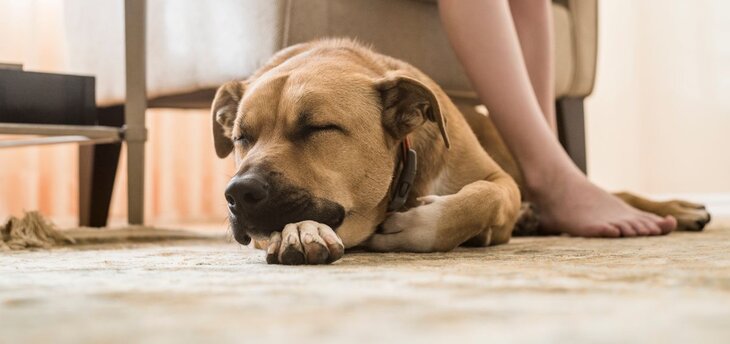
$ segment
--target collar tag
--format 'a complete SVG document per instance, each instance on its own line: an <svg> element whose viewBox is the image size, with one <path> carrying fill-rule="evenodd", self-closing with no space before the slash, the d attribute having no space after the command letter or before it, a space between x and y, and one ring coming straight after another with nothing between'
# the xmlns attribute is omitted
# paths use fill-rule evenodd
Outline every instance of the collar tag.
<svg viewBox="0 0 730 344"><path fill-rule="evenodd" d="M387 211L392 212L402 208L405 204L414 182L417 170L417 156L416 151L410 148L410 141L408 137L406 137L401 144L402 149L396 169L396 172L393 184L391 190L391 197Z"/></svg>

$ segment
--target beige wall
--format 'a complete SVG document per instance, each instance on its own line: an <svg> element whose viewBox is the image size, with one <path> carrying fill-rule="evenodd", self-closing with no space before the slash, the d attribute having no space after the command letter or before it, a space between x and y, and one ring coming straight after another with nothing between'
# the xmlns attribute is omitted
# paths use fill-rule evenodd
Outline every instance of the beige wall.
<svg viewBox="0 0 730 344"><path fill-rule="evenodd" d="M628 189L652 193L730 193L730 79L730 21L726 17L730 10L730 2L722 0L601 0L600 5L600 44L598 77L594 95L586 101L589 166L591 178L609 189ZM225 207L221 193L232 170L230 162L218 160L212 150L207 111L187 111L155 110L149 113L150 142L148 146L147 193L147 219L152 223L207 221L224 223ZM77 151L75 146L62 145L51 147L0 150L0 220L11 214L17 215L23 210L39 209L64 225L74 223L77 209ZM65 64L61 0L0 0L0 61L24 63L29 70L63 71ZM124 173L120 173L113 200L112 214L115 221L123 221L126 212L125 205Z"/></svg>
<svg viewBox="0 0 730 344"><path fill-rule="evenodd" d="M586 103L589 165L591 178L603 186L613 189L628 188L649 193L730 193L730 76L730 21L727 16L730 11L730 2L719 0L682 1L650 0L600 0L599 59L596 89Z"/></svg>

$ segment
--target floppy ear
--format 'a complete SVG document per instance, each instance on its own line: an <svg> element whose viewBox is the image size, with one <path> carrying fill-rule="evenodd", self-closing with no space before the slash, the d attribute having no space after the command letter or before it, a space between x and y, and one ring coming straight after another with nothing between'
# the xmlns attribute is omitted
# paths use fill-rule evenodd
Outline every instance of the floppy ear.
<svg viewBox="0 0 730 344"><path fill-rule="evenodd" d="M245 87L244 82L232 81L221 86L217 91L211 108L212 116L212 126L215 149L219 158L225 158L230 154L234 146L231 137L231 132L236 115L239 103L244 93Z"/></svg>
<svg viewBox="0 0 730 344"><path fill-rule="evenodd" d="M450 143L446 130L446 121L442 114L440 103L431 89L420 81L410 77L394 74L385 77L375 83L376 90L380 92L383 108L383 124L396 138L402 138L420 126L428 120L435 122L438 126L445 145L449 149Z"/></svg>

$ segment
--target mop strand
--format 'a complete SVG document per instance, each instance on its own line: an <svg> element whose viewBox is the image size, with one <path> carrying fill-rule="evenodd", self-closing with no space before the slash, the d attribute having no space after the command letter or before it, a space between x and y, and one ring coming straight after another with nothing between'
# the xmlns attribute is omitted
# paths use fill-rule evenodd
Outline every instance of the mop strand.
<svg viewBox="0 0 730 344"><path fill-rule="evenodd" d="M0 251L15 250L21 250L33 248L42 248L47 249L59 245L75 243L73 239L60 232L53 223L47 220L37 211L26 212L22 218L11 217L5 225L0 227Z"/></svg>

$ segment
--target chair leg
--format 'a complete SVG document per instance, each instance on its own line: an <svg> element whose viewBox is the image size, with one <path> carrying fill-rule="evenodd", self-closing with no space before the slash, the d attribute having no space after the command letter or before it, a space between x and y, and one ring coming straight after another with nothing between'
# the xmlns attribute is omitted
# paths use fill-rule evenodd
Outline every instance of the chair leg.
<svg viewBox="0 0 730 344"><path fill-rule="evenodd" d="M104 227L107 223L111 199L120 155L121 143L111 143L113 144L83 145L79 147L79 226ZM116 107L102 108L98 109L98 125L119 126L123 125L123 106L114 106Z"/></svg>
<svg viewBox="0 0 730 344"><path fill-rule="evenodd" d="M144 223L144 200L145 142L147 138L147 130L145 126L146 94L146 57L145 53L146 43L146 0L125 0L124 4L125 36L125 74L126 84L125 123L126 127L125 138L127 145L128 169L127 173L128 183L128 223L134 225L140 225Z"/></svg>
<svg viewBox="0 0 730 344"><path fill-rule="evenodd" d="M564 97L556 100L556 109L558 133L559 139L562 145L575 164L585 173L587 173L586 142L585 137L584 109L583 98L577 97Z"/></svg>

